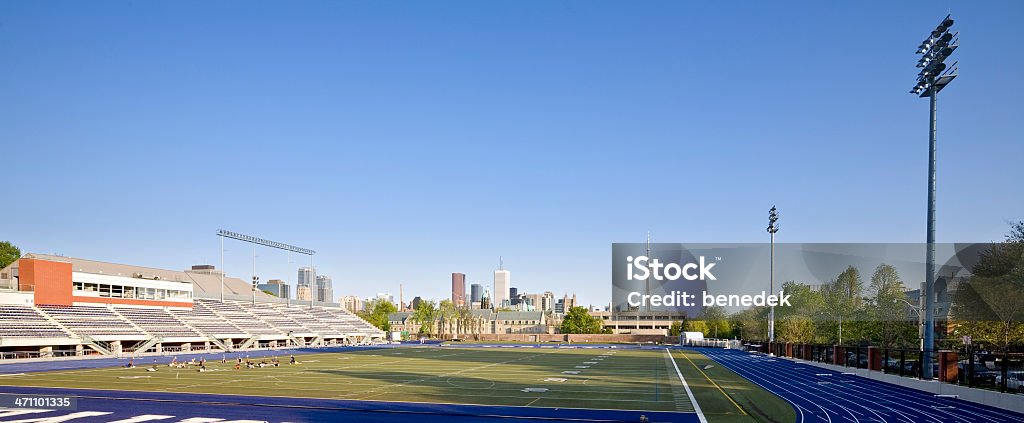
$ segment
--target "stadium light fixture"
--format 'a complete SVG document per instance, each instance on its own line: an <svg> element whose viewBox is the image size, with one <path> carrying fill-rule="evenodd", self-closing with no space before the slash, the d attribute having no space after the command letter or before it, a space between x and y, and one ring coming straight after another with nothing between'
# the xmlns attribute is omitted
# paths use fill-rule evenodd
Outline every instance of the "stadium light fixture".
<svg viewBox="0 0 1024 423"><path fill-rule="evenodd" d="M770 255L770 289L769 293L774 293L774 238L779 229L778 221L779 217L777 209L774 205L769 211L769 224L766 231L770 234L770 246L771 250ZM775 324L774 305L771 305L769 309L768 330L768 335L770 348L774 348L772 346L774 342L774 328ZM773 354L771 350L769 354Z"/></svg>
<svg viewBox="0 0 1024 423"><path fill-rule="evenodd" d="M254 244L253 261L253 272L254 282L256 281L255 256L256 258L255 245L259 245L307 255L310 257L311 269L312 272L313 257L316 253L316 251L287 244L221 229L218 229L216 234L221 240L221 270L220 274L221 284L221 301L224 302L224 293L225 287L224 276L225 272L224 265L224 238L230 238ZM255 302L256 289L254 283L253 290L253 301ZM315 273L312 278L315 282ZM310 304L312 307L313 303L311 300Z"/></svg>
<svg viewBox="0 0 1024 423"><path fill-rule="evenodd" d="M931 353L934 349L934 294L935 272L935 222L936 192L936 138L937 94L958 76L958 61L949 66L943 62L959 47L959 33L950 31L954 21L948 14L918 47L917 53L922 55L917 64L920 69L914 86L909 92L923 98L927 96L930 100L929 148L927 223L926 273L925 290L923 354L922 366L924 379L932 379Z"/></svg>

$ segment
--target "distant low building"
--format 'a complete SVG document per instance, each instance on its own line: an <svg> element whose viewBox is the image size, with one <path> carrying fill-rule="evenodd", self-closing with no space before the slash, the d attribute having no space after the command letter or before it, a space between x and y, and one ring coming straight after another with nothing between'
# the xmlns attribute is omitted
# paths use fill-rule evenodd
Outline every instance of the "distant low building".
<svg viewBox="0 0 1024 423"><path fill-rule="evenodd" d="M649 312L643 311L620 312L602 311L590 311L590 315L601 319L602 327L610 329L615 334L651 334L668 335L668 331L673 322L681 322L687 319L686 313L681 311L653 311Z"/></svg>
<svg viewBox="0 0 1024 423"><path fill-rule="evenodd" d="M256 287L264 292L266 292L279 298L290 298L290 286L282 280L276 279L271 279L264 284L260 284Z"/></svg>

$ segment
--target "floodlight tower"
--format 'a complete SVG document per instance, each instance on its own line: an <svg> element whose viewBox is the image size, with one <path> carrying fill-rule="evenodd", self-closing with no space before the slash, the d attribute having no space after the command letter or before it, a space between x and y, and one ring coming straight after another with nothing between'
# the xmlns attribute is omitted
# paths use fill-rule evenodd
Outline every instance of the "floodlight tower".
<svg viewBox="0 0 1024 423"><path fill-rule="evenodd" d="M770 289L769 294L774 293L774 238L779 229L778 223L778 214L777 209L774 205L769 211L769 224L766 231L770 234ZM768 330L769 346L774 342L774 328L775 324L774 305L770 305L769 311Z"/></svg>
<svg viewBox="0 0 1024 423"><path fill-rule="evenodd" d="M959 42L958 33L949 30L955 21L948 14L918 47L917 54L923 55L916 64L921 70L918 75L916 86L909 92L923 98L927 96L930 100L927 226L926 267L925 271L924 338L922 366L923 377L929 380L932 376L931 353L934 349L934 304L935 254L936 157L937 94L958 75L958 62L954 61L949 67L943 62L957 49Z"/></svg>

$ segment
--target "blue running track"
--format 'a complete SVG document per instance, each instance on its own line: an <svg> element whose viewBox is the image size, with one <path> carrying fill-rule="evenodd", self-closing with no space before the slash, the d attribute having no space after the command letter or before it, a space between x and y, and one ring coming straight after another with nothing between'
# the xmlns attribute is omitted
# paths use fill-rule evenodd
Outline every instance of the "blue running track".
<svg viewBox="0 0 1024 423"><path fill-rule="evenodd" d="M787 359L783 359L733 350L701 348L697 350L717 362L767 390L790 402L796 408L798 423L881 422L983 422L987 423L1024 422L1023 414L948 397L937 397L930 393L853 375L848 375Z"/></svg>

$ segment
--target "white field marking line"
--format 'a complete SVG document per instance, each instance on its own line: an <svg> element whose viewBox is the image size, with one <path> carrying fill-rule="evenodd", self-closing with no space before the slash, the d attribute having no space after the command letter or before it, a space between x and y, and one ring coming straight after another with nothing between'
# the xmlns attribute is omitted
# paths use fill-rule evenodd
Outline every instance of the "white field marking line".
<svg viewBox="0 0 1024 423"><path fill-rule="evenodd" d="M700 423L708 423L706 418L702 411L691 390L674 360L669 349L665 347L665 353L669 356L669 360L673 365L678 377L683 385L687 394L699 419Z"/></svg>

